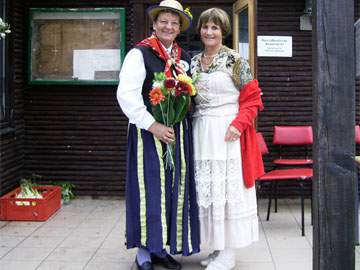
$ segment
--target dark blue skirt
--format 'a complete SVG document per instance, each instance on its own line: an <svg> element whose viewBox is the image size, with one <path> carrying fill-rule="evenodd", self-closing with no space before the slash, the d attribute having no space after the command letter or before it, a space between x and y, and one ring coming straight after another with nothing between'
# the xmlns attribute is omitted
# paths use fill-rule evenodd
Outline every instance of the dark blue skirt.
<svg viewBox="0 0 360 270"><path fill-rule="evenodd" d="M147 249L151 252L159 252L169 245L171 254L181 254L185 256L199 252L199 246L200 240L199 231L198 208L196 200L196 193L194 175L194 170L191 126L186 119L174 127L176 139L174 170L166 169L164 157L166 146L146 130L139 129L133 124L129 124L128 137L128 143L126 189L126 242L127 248L142 247Z"/></svg>

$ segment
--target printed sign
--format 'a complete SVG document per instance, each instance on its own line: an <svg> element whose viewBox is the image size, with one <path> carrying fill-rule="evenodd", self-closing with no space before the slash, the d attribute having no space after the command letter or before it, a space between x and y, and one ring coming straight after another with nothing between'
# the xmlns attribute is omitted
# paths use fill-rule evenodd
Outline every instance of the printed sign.
<svg viewBox="0 0 360 270"><path fill-rule="evenodd" d="M259 57L292 57L292 37L290 36L258 36L257 39L257 53Z"/></svg>
<svg viewBox="0 0 360 270"><path fill-rule="evenodd" d="M106 71L110 71L116 74L120 69L120 61L121 63L120 54L120 50L116 49L85 49L81 50L73 50L73 77L79 80L95 80L96 74L100 72ZM105 75L113 76L111 73L107 72Z"/></svg>

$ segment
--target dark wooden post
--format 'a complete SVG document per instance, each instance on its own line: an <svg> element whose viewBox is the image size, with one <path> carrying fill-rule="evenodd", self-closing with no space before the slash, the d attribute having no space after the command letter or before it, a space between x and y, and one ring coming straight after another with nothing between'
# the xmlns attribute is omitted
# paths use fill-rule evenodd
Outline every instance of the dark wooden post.
<svg viewBox="0 0 360 270"><path fill-rule="evenodd" d="M355 113L355 89L354 36L354 0L318 0L313 2L313 62L314 138L313 156L315 161L314 166L313 200L314 204L313 249L313 270L355 270L354 226L355 187L355 163L353 159L355 152L354 135Z"/></svg>
<svg viewBox="0 0 360 270"><path fill-rule="evenodd" d="M355 24L354 23L355 29L355 54L356 78L360 80L360 20L359 18ZM359 216L358 218L359 204L357 203L355 205L355 244L359 246ZM355 202L359 201L358 186L358 181L355 181Z"/></svg>
<svg viewBox="0 0 360 270"><path fill-rule="evenodd" d="M359 80L360 78L360 20L359 18L355 24L355 35L356 45L355 49L356 61L356 76Z"/></svg>

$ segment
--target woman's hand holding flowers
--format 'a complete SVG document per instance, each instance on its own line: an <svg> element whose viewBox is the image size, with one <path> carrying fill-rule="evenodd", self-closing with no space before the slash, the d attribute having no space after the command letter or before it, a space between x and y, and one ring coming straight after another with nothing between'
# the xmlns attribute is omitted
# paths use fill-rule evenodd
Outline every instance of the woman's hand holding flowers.
<svg viewBox="0 0 360 270"><path fill-rule="evenodd" d="M240 138L241 134L241 132L236 128L234 126L230 125L227 130L226 132L225 139L226 142L231 141L235 141Z"/></svg>
<svg viewBox="0 0 360 270"><path fill-rule="evenodd" d="M173 129L162 124L157 122L155 122L149 127L148 131L149 131L157 138L166 144L174 142L175 136L174 131Z"/></svg>

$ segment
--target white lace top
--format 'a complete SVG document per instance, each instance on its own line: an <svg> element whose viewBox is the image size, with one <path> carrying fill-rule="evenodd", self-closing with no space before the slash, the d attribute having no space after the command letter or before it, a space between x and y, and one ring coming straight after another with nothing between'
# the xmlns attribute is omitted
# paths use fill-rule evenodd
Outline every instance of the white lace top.
<svg viewBox="0 0 360 270"><path fill-rule="evenodd" d="M197 74L198 79L195 84L197 91L197 95L195 98L195 108L193 116L194 142L195 176L197 187L199 205L205 207L212 205L221 207L228 203L236 204L244 200L244 196L243 191L238 188L243 185L241 161L240 141L228 142L224 140L226 131L231 122L235 117L238 112L238 100L240 92L234 82L233 73L235 62L240 66L236 69L241 71L239 76L241 85L247 83L251 79L251 74L246 61L240 58L233 50L223 47L210 66L206 73L202 70L200 62L201 54L195 56L192 60L192 72Z"/></svg>

